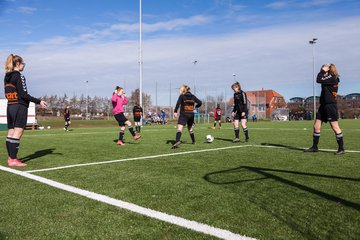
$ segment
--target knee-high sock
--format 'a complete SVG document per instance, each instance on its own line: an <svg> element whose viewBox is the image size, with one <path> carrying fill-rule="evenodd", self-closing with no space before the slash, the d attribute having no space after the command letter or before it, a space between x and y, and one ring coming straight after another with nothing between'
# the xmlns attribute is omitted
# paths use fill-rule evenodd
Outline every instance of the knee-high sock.
<svg viewBox="0 0 360 240"><path fill-rule="evenodd" d="M342 132L338 134L336 134L336 139L340 150L343 150L344 149L343 136Z"/></svg>
<svg viewBox="0 0 360 240"><path fill-rule="evenodd" d="M248 139L249 138L248 133L248 129L247 128L243 128L243 131L245 135L245 138Z"/></svg>
<svg viewBox="0 0 360 240"><path fill-rule="evenodd" d="M182 133L183 132L178 131L176 134L176 142L180 141Z"/></svg>
<svg viewBox="0 0 360 240"><path fill-rule="evenodd" d="M235 136L237 138L239 138L239 128L234 128Z"/></svg>
<svg viewBox="0 0 360 240"><path fill-rule="evenodd" d="M119 135L119 140L123 141L124 131L125 130L120 130Z"/></svg>
<svg viewBox="0 0 360 240"><path fill-rule="evenodd" d="M5 140L7 141L8 149L8 153L10 157L10 158L15 159L17 159L17 155L19 148L20 143L20 139L12 138L9 137Z"/></svg>
<svg viewBox="0 0 360 240"><path fill-rule="evenodd" d="M316 148L318 147L318 145L320 137L320 133L314 132L313 135L313 147Z"/></svg>
<svg viewBox="0 0 360 240"><path fill-rule="evenodd" d="M133 137L134 136L136 135L132 126L129 126L128 128L129 130Z"/></svg>
<svg viewBox="0 0 360 240"><path fill-rule="evenodd" d="M193 144L195 141L195 136L193 131L188 132L190 133L190 137L191 137Z"/></svg>

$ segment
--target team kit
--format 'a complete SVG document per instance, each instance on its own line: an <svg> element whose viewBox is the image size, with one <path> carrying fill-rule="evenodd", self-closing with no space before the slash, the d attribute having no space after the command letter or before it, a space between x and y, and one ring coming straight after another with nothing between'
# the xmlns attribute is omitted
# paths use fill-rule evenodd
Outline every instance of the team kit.
<svg viewBox="0 0 360 240"><path fill-rule="evenodd" d="M27 91L26 79L22 73L26 64L21 56L10 54L7 58L5 64L5 73L4 82L5 96L8 101L7 110L7 123L8 131L6 139L6 147L8 154L7 164L11 167L25 167L28 165L17 158L18 152L22 135L26 126L28 109L30 101L41 106L42 109L47 107L46 102L32 96ZM317 83L321 85L320 105L315 117L313 136L313 143L311 147L303 151L306 152L319 152L318 146L322 123L329 123L335 135L338 145L338 149L335 154L340 155L345 154L343 136L342 131L338 123L337 94L340 81L339 74L334 64L324 64L317 76ZM174 116L177 120L176 134L171 149L177 149L181 144L181 138L184 126L186 126L190 135L193 144L195 144L194 119L195 115L194 112L202 106L202 102L192 93L190 87L184 84L179 89L179 96L174 109ZM143 116L143 110L139 103L135 104L133 111L135 130L131 122L126 117L124 113L124 106L128 104L128 99L123 88L119 86L116 86L111 99L113 108L113 114L115 119L120 127L118 141L115 143L120 146L125 146L124 137L126 126L135 141L140 140L141 124L141 120ZM249 132L246 124L248 116L247 97L239 82L235 82L230 86L234 93L233 97L234 103L231 115L234 127L234 143L240 142L240 133L239 126L243 130L245 142L250 141ZM214 111L214 126L211 128L215 129L217 123L221 129L221 121L222 111L219 104ZM71 122L69 105L64 109L64 117L65 123L64 130L68 131ZM205 138L210 143L213 139L212 135Z"/></svg>

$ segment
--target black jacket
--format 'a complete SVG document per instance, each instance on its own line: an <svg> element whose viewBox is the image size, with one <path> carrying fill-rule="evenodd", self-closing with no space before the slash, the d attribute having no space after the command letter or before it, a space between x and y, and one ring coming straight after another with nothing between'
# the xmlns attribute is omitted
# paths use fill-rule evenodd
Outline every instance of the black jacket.
<svg viewBox="0 0 360 240"><path fill-rule="evenodd" d="M233 112L235 113L242 114L240 113L245 112L246 115L248 113L247 104L247 96L245 92L241 90L238 92L234 93L234 103Z"/></svg>
<svg viewBox="0 0 360 240"><path fill-rule="evenodd" d="M322 70L318 73L317 79L317 83L320 83L322 88L320 98L320 104L322 104L337 103L336 96L337 96L338 88L338 84L340 81L338 77L326 74L326 72Z"/></svg>
<svg viewBox="0 0 360 240"><path fill-rule="evenodd" d="M29 107L29 103L32 102L37 103L35 104L40 104L41 100L33 97L32 96L28 94L25 77L18 71L11 71L13 72L6 73L4 80L5 93L5 97L6 97L8 101L8 105L19 104Z"/></svg>
<svg viewBox="0 0 360 240"><path fill-rule="evenodd" d="M180 95L178 99L177 103L175 107L174 111L176 114L181 104L180 114L194 114L194 110L195 108L199 108L202 104L202 102L195 96L190 92L188 92L183 95Z"/></svg>

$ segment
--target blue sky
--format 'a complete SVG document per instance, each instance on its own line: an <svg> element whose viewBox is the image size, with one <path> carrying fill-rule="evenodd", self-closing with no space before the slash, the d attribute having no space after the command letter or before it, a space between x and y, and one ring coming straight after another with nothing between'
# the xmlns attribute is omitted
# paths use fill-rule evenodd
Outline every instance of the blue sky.
<svg viewBox="0 0 360 240"><path fill-rule="evenodd" d="M216 95L222 94L231 95L230 85L235 79L241 82L244 90L273 89L284 95L286 99L296 96L306 97L312 95L312 49L308 42L314 37L319 39L315 47L317 72L322 64L332 62L338 66L341 77L340 94L347 94L360 91L360 82L356 70L360 68L360 0L281 0L277 1L205 0L143 0L143 35L144 91L153 95L153 103L155 103L155 82L158 82L158 104L169 105L170 80L173 89L172 102L176 99L175 89L183 83L196 84L197 95L203 98L205 94ZM138 43L138 16L139 0L102 1L10 0L0 0L0 57L4 62L8 54L13 53L23 56L27 64L24 74L27 78L30 93L35 96L47 94L69 95L85 93L85 81L89 81L88 90L90 95L108 96L116 85L125 85L128 92L139 86ZM198 61L197 65L192 64L194 60ZM318 94L321 89L317 86Z"/></svg>

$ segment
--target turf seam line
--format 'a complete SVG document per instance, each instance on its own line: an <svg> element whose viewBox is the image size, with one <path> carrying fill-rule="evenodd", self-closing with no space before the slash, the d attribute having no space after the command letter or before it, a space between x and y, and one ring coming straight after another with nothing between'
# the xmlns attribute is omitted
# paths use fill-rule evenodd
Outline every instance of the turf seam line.
<svg viewBox="0 0 360 240"><path fill-rule="evenodd" d="M184 218L143 207L135 204L112 198L108 196L96 193L68 185L58 182L42 177L18 170L0 166L0 170L11 173L36 181L47 185L53 187L75 194L94 200L124 209L152 218L165 222L169 223L192 230L198 232L217 237L221 239L232 240L247 240L254 239L231 232L230 231L218 228L205 224L190 220L184 219Z"/></svg>
<svg viewBox="0 0 360 240"><path fill-rule="evenodd" d="M248 146L249 145L242 145L238 146L234 146L217 148L208 149L196 150L192 151L180 152L164 154L148 156L139 157L122 159L105 161L99 162L87 163L70 165L58 167L49 168L43 169L25 171L29 173L40 172L70 168L86 166L97 165L114 163L121 162L139 160L155 158L166 157L172 156L189 154L196 153L207 152L223 150L236 148L240 148Z"/></svg>

